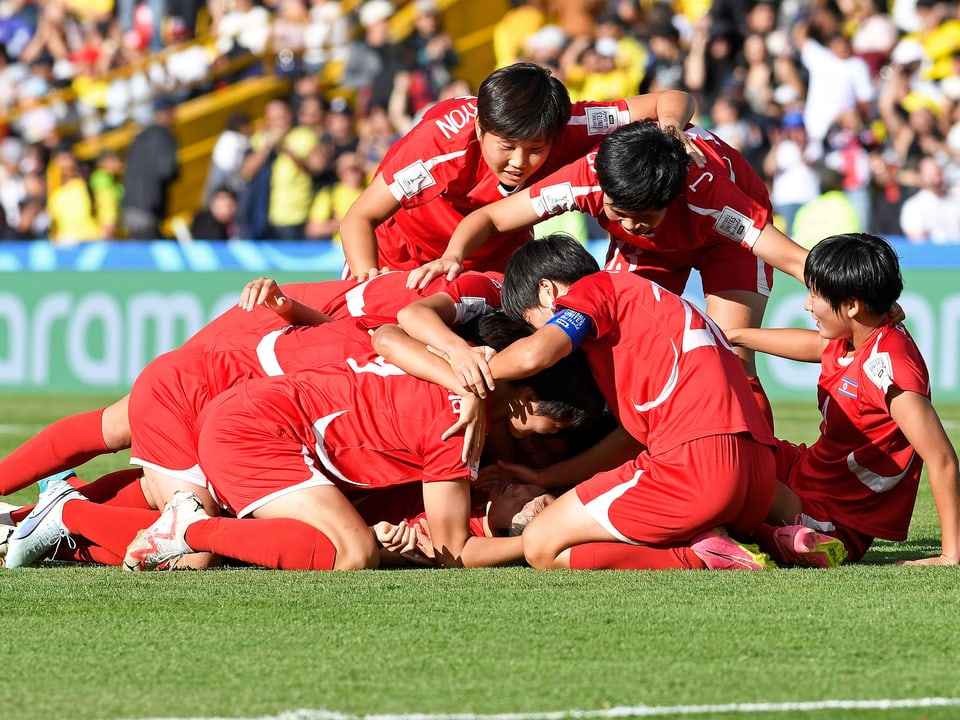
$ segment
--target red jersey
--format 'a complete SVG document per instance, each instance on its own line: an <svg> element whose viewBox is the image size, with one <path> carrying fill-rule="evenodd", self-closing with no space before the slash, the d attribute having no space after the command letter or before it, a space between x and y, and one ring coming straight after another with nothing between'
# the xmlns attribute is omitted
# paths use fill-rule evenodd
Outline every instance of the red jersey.
<svg viewBox="0 0 960 720"><path fill-rule="evenodd" d="M477 471L462 462L463 434L441 441L441 434L457 420L460 399L444 388L411 376L385 363L348 362L275 378L263 378L244 383L211 403L198 420L196 435L205 439L208 422L216 435L223 417L244 417L250 425L247 432L232 428L230 443L201 444L201 465L218 497L230 499L230 488L216 486L236 479L222 472L220 466L240 468L248 473L261 466L263 477L283 477L288 484L301 474L305 479L319 472L343 491L383 488L407 483L473 479ZM249 437L249 457L243 459L221 452ZM239 478L242 482L258 483L258 476ZM258 460L262 457L271 461L262 466ZM207 470L206 461L217 466Z"/></svg>
<svg viewBox="0 0 960 720"><path fill-rule="evenodd" d="M818 389L818 399L823 417L820 438L800 454L797 464L790 468L790 484L802 498L806 512L807 505L822 511L830 521L876 537L897 541L905 539L914 507L923 462L890 415L887 403L887 393L891 387L930 397L929 373L914 340L902 324L884 324L848 358L846 340L832 340L824 350Z"/></svg>
<svg viewBox="0 0 960 720"><path fill-rule="evenodd" d="M748 432L759 442L772 445L775 441L752 393L741 362L722 332L697 307L646 279L633 274L602 271L577 280L555 304L587 315L593 325L582 345L593 374L615 417L634 438L646 445L652 457L683 443L710 435Z"/></svg>
<svg viewBox="0 0 960 720"><path fill-rule="evenodd" d="M459 222L472 211L506 197L515 190L502 187L483 159L475 125L476 97L461 97L439 102L425 114L422 120L392 146L382 161L378 171L402 208L377 228L380 267L410 269L440 257ZM624 100L601 102L580 102L573 104L571 118L561 136L554 140L546 162L531 178L533 182L583 155L598 144L605 135L630 122L628 106ZM494 235L463 261L466 268L502 271L512 251L532 238L531 229Z"/></svg>
<svg viewBox="0 0 960 720"><path fill-rule="evenodd" d="M706 163L703 169L691 163L688 173L685 193L671 203L661 224L647 235L632 235L623 230L620 224L608 219L603 209L603 192L597 179L594 164L596 151L590 153L531 186L530 193L533 208L541 218L575 210L594 216L611 237L605 268L611 270L632 270L641 254L692 250L720 239L737 242L748 250L752 248L762 230L771 220L773 214L766 185L740 153L709 132L693 126L685 132L706 156Z"/></svg>

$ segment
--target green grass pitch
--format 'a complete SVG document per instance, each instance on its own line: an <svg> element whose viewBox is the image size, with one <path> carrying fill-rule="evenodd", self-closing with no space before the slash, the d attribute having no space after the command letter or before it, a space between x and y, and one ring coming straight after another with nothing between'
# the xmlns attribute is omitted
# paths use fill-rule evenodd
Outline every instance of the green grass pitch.
<svg viewBox="0 0 960 720"><path fill-rule="evenodd" d="M890 562L938 553L939 528L928 487L923 484L907 543L876 543L863 564L829 571L784 569L763 573L668 572L536 572L529 569L368 571L349 573L285 573L250 569L130 575L113 568L54 565L0 573L0 717L27 720L115 718L284 718L288 720L332 720L377 715L383 720L404 720L501 715L500 720L589 717L758 718L944 720L960 716L960 569L894 567ZM68 397L0 397L0 451L5 453L55 417L105 404L114 398ZM798 441L816 438L818 418L814 407L776 404L778 434ZM127 454L93 460L79 472L86 480L126 464ZM960 407L939 408L955 445L960 434ZM25 503L37 495L32 487L14 497Z"/></svg>

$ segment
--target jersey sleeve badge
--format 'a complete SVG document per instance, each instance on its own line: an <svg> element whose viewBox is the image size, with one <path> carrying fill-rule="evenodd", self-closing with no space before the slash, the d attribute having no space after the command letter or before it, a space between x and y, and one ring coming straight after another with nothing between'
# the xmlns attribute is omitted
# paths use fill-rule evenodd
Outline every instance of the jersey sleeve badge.
<svg viewBox="0 0 960 720"><path fill-rule="evenodd" d="M715 231L724 236L741 243L745 240L752 225L750 218L726 205L721 212L714 226Z"/></svg>
<svg viewBox="0 0 960 720"><path fill-rule="evenodd" d="M535 208L539 217L550 216L578 209L574 196L573 188L571 183L563 183L543 187L539 196L534 201Z"/></svg>
<svg viewBox="0 0 960 720"><path fill-rule="evenodd" d="M611 133L620 126L618 108L614 106L604 107L592 106L585 108L586 124L588 135L605 135Z"/></svg>
<svg viewBox="0 0 960 720"><path fill-rule="evenodd" d="M892 364L889 353L881 352L873 355L863 363L863 370L867 378L879 388L886 392L894 381Z"/></svg>
<svg viewBox="0 0 960 720"><path fill-rule="evenodd" d="M423 190L436 184L436 180L432 175L423 162L419 160L401 169L394 174L394 181L400 189L404 196L408 198L412 198Z"/></svg>

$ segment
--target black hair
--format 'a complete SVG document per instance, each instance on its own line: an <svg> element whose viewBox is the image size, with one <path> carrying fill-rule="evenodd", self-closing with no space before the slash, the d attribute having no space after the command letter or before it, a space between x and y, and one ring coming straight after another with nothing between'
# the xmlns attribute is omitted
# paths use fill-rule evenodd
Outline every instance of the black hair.
<svg viewBox="0 0 960 720"><path fill-rule="evenodd" d="M510 258L505 269L501 293L501 308L514 322L525 323L524 316L526 311L539 305L539 281L543 279L571 284L585 276L598 272L600 268L596 260L579 241L566 233L553 233L543 238L529 242L517 249Z"/></svg>
<svg viewBox="0 0 960 720"><path fill-rule="evenodd" d="M632 212L664 209L683 192L689 168L690 159L681 140L671 132L665 132L654 122L634 122L616 130L600 143L595 162L595 168L599 185L617 209Z"/></svg>
<svg viewBox="0 0 960 720"><path fill-rule="evenodd" d="M552 75L550 71L534 63L516 63L492 72L479 86L477 98L477 117L481 130L509 140L529 142L541 139L549 141L560 135L569 121L571 114L571 104L568 91L561 81Z"/></svg>
<svg viewBox="0 0 960 720"><path fill-rule="evenodd" d="M810 290L826 300L834 311L838 311L844 301L854 299L864 302L873 313L885 314L901 294L903 286L897 254L886 240L878 236L865 233L847 233L828 237L815 244L806 258L804 270L804 282Z"/></svg>

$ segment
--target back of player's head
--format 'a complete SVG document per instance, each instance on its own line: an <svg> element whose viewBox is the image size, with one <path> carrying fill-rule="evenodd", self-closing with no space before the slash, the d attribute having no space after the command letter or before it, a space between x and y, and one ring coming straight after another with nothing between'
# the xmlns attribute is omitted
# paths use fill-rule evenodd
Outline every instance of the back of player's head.
<svg viewBox="0 0 960 720"><path fill-rule="evenodd" d="M599 147L595 161L595 169L600 186L616 208L631 212L664 209L683 192L690 161L683 143L674 133L665 132L654 122L634 122L616 130L604 139Z"/></svg>
<svg viewBox="0 0 960 720"><path fill-rule="evenodd" d="M596 260L578 240L564 233L553 233L543 238L527 243L516 250L508 261L501 290L501 308L515 322L525 322L524 316L526 311L539 306L539 283L541 279L559 282L570 285L585 276L598 272L600 268Z"/></svg>
<svg viewBox="0 0 960 720"><path fill-rule="evenodd" d="M883 238L868 233L848 233L828 237L815 244L806 258L804 270L804 282L810 290L826 300L836 312L844 301L855 299L865 303L870 310L878 314L886 313L901 294L903 286L897 254Z"/></svg>
<svg viewBox="0 0 960 720"><path fill-rule="evenodd" d="M571 113L571 104L567 88L546 69L533 63L516 63L494 71L482 82L478 90L477 103L478 120L481 130L509 140L529 142L540 139L551 140L559 136L569 121Z"/></svg>

